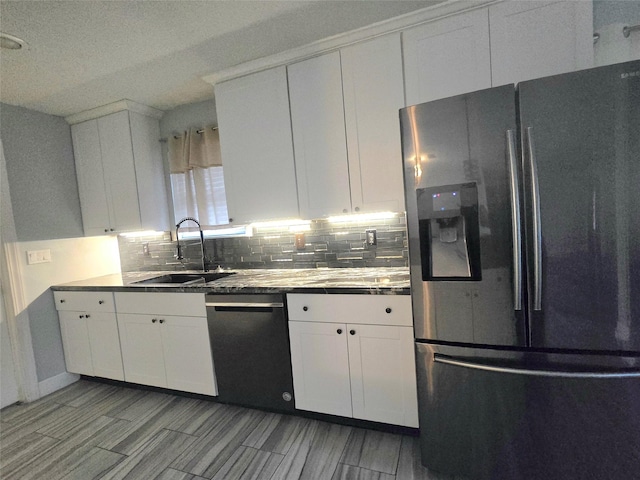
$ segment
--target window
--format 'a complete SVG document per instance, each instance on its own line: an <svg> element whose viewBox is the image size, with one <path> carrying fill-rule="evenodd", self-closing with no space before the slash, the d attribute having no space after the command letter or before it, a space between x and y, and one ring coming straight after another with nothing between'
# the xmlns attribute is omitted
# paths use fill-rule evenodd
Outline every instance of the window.
<svg viewBox="0 0 640 480"><path fill-rule="evenodd" d="M171 182L174 213L176 221L186 217L192 217L197 218L203 227L228 224L228 216L225 190L224 185L223 166L204 168L195 168L183 173L171 173Z"/></svg>
<svg viewBox="0 0 640 480"><path fill-rule="evenodd" d="M195 217L203 227L229 224L222 164L217 127L191 128L179 135L172 135L168 140L168 154L171 174L170 174L175 220L179 220L186 217Z"/></svg>

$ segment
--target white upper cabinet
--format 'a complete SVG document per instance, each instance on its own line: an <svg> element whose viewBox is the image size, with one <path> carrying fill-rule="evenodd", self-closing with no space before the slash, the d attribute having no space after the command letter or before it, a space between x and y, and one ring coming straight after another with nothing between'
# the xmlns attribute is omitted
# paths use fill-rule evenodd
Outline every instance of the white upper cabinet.
<svg viewBox="0 0 640 480"><path fill-rule="evenodd" d="M109 209L110 228L116 231L139 230L142 226L140 209L134 207L138 206L138 196L129 117L129 112L123 111L97 119L104 176L105 187L107 194Z"/></svg>
<svg viewBox="0 0 640 480"><path fill-rule="evenodd" d="M299 213L292 140L286 67L282 66L215 85L216 107L219 129L229 216L233 223L247 223L251 221L298 217Z"/></svg>
<svg viewBox="0 0 640 480"><path fill-rule="evenodd" d="M347 213L351 211L351 201L348 170L340 53L336 51L288 66L289 89L297 181L301 217L310 219L332 214Z"/></svg>
<svg viewBox="0 0 640 480"><path fill-rule="evenodd" d="M386 210L399 211L404 210L398 110L404 106L401 47L399 34L392 34L290 65L288 69L294 149L301 214L304 218L315 218L335 214Z"/></svg>
<svg viewBox="0 0 640 480"><path fill-rule="evenodd" d="M109 202L105 184L97 120L91 120L71 126L76 170L84 231L87 236L107 233L111 227L109 217Z"/></svg>
<svg viewBox="0 0 640 480"><path fill-rule="evenodd" d="M593 7L590 1L567 1L545 2L536 1L516 2L511 1L494 5L489 8L489 14L491 33L491 56L492 84L496 86L593 67Z"/></svg>
<svg viewBox="0 0 640 480"><path fill-rule="evenodd" d="M402 34L404 57L406 100L407 105L412 105L491 87L491 60L489 36L488 9L482 8L431 22L406 30Z"/></svg>
<svg viewBox="0 0 640 480"><path fill-rule="evenodd" d="M160 149L158 120L135 112L123 110L109 115L75 124L71 127L84 229L87 236L145 229L165 230L169 227L168 207Z"/></svg>
<svg viewBox="0 0 640 480"><path fill-rule="evenodd" d="M399 118L399 109L404 107L404 93L400 34L396 33L341 49L341 56L344 103L352 208L355 212L386 211L404 211L404 199Z"/></svg>

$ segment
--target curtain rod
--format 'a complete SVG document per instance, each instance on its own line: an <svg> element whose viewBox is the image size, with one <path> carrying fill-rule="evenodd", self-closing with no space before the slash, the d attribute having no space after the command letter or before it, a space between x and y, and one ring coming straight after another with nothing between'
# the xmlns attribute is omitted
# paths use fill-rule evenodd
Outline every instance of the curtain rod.
<svg viewBox="0 0 640 480"><path fill-rule="evenodd" d="M159 142L164 143L168 142L168 138L166 137L164 138L159 139ZM195 132L198 134L202 134L205 130L203 129L199 129ZM212 130L218 130L218 128L216 125L215 127L211 127ZM175 140L176 139L180 138L180 136L174 135Z"/></svg>

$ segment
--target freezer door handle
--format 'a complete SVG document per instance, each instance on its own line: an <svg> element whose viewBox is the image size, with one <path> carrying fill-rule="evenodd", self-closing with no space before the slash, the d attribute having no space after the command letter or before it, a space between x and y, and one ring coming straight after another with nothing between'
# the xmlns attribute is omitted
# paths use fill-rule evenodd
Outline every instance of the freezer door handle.
<svg viewBox="0 0 640 480"><path fill-rule="evenodd" d="M533 308L536 312L542 310L542 239L540 209L540 196L537 163L535 151L534 136L533 127L527 127L526 132L530 165L531 183L531 195L533 207L532 215L533 231L533 261L534 279Z"/></svg>
<svg viewBox="0 0 640 480"><path fill-rule="evenodd" d="M462 360L436 353L435 352L433 361L437 363L466 368L501 373L505 373L538 377L578 378L600 378L605 379L628 378L640 378L640 371L625 371L609 372L587 371L565 371L504 367L489 365Z"/></svg>
<svg viewBox="0 0 640 480"><path fill-rule="evenodd" d="M510 129L506 131L507 141L507 148L509 160L510 187L511 195L512 230L513 246L514 282L513 288L514 302L514 308L517 312L522 309L522 247L521 230L520 201L517 160L516 142L514 130Z"/></svg>

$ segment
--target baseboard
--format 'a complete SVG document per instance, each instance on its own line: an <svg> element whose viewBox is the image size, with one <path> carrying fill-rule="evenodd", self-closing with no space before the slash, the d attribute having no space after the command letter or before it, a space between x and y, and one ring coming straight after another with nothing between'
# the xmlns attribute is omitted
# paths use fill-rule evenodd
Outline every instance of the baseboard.
<svg viewBox="0 0 640 480"><path fill-rule="evenodd" d="M80 379L80 375L65 372L49 378L42 381L38 384L40 392L40 396L43 397L76 382Z"/></svg>

